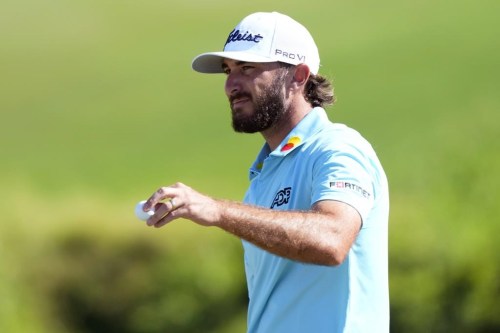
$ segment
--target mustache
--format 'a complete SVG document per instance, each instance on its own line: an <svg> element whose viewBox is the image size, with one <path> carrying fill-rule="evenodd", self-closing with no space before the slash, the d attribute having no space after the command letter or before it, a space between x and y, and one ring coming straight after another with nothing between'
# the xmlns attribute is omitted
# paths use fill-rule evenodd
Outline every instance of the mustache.
<svg viewBox="0 0 500 333"><path fill-rule="evenodd" d="M248 93L242 92L240 92L230 96L229 99L230 104L234 104L233 103L235 99L246 98L250 99L252 98L250 94Z"/></svg>

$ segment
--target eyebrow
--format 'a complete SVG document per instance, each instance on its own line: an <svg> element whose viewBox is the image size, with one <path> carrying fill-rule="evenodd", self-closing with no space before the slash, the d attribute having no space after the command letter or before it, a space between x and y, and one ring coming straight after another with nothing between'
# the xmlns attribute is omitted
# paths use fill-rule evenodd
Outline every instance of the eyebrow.
<svg viewBox="0 0 500 333"><path fill-rule="evenodd" d="M249 62L246 61L237 61L236 60L235 65L240 66L245 64ZM228 67L228 66L224 61L221 66L223 70L227 69Z"/></svg>

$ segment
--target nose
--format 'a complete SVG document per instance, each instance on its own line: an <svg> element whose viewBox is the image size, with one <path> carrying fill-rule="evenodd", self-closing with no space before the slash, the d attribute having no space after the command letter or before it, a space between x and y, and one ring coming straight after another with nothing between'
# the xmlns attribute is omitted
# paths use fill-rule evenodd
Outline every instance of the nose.
<svg viewBox="0 0 500 333"><path fill-rule="evenodd" d="M225 85L225 92L228 97L232 96L236 94L240 91L241 91L241 82L238 75L234 72L227 75Z"/></svg>

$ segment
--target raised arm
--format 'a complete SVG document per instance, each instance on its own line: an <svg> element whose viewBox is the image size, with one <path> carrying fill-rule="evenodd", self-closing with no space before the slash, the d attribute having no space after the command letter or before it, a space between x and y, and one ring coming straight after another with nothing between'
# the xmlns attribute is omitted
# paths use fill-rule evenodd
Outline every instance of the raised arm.
<svg viewBox="0 0 500 333"><path fill-rule="evenodd" d="M145 206L145 211L155 206L155 214L146 222L150 226L161 227L178 218L184 218L204 226L216 226L232 234L274 254L291 259L303 262L325 265L338 265L345 259L360 229L361 223L361 218L357 211L349 205L338 201L327 200L318 202L313 206L311 211L279 211L251 206L241 203L223 200L217 200L202 194L183 184L179 183L168 187L162 187L149 198Z"/></svg>

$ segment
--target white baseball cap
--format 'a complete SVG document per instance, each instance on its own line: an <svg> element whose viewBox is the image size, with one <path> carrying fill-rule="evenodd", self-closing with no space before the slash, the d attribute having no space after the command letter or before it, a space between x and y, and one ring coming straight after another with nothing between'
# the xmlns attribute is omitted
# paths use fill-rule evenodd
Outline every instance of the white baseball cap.
<svg viewBox="0 0 500 333"><path fill-rule="evenodd" d="M311 35L305 27L291 18L278 12L267 13L259 12L245 17L234 29L229 35L222 52L214 52L204 53L195 57L192 63L192 68L196 71L203 73L222 73L222 62L224 58L248 62L282 62L294 65L303 63L308 66L312 74L317 74L319 69L320 61L318 49Z"/></svg>

